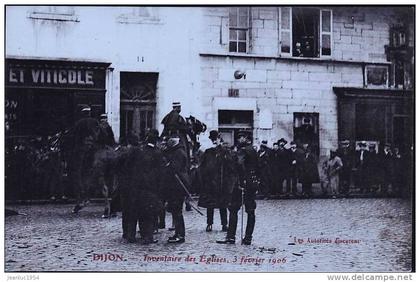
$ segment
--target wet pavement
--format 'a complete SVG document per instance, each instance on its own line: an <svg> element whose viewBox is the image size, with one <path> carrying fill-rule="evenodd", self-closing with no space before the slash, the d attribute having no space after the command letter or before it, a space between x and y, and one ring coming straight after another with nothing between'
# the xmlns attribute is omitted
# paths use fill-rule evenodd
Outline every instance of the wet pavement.
<svg viewBox="0 0 420 282"><path fill-rule="evenodd" d="M225 234L221 229L218 212L215 210L215 222L212 232L205 232L206 219L193 211L184 213L186 225L186 240L185 244L173 245L165 242L172 232L162 228L156 236L159 242L153 245L127 244L121 238L121 217L102 219L102 204L92 204L76 215L70 213L72 206L55 204L6 206L25 214L6 217L5 224L5 271L119 271L142 272L234 272L238 271L255 272L400 272L411 271L412 237L412 210L408 199L323 199L293 200L257 200L256 224L252 246L240 245L240 218L238 228L236 245L219 245L215 241L224 238ZM166 220L168 228L172 220L168 213Z"/></svg>

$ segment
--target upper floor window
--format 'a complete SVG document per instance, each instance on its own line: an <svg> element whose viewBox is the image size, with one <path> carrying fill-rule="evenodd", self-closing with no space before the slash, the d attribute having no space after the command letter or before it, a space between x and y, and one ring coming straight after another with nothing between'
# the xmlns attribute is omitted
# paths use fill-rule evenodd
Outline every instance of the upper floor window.
<svg viewBox="0 0 420 282"><path fill-rule="evenodd" d="M250 9L247 7L233 7L229 9L229 52L236 52L245 53L248 51L249 43L250 18Z"/></svg>
<svg viewBox="0 0 420 282"><path fill-rule="evenodd" d="M310 8L301 8L281 7L279 12L280 48L281 55L287 55L297 57L314 57L331 56L332 44L332 11L330 10Z"/></svg>

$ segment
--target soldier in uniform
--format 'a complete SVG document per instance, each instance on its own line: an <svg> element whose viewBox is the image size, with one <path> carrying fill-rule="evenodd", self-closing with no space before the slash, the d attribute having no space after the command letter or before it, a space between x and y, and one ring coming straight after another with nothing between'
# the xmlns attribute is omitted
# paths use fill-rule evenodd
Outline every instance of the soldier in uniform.
<svg viewBox="0 0 420 282"><path fill-rule="evenodd" d="M222 145L220 135L217 130L211 130L208 138L212 141L213 146L205 151L202 157L200 167L200 173L202 177L203 188L200 192L200 196L198 205L207 209L207 225L206 230L207 232L212 231L214 212L214 208L219 208L222 227L222 231L227 231L227 210L230 199L229 196L232 192L237 182L236 172L236 168L233 156L229 150L229 149Z"/></svg>
<svg viewBox="0 0 420 282"><path fill-rule="evenodd" d="M234 244L236 234L238 219L238 212L244 203L247 217L245 236L242 240L242 244L250 245L252 240L252 236L255 224L255 214L256 204L255 200L258 183L257 177L258 161L258 153L253 149L250 138L246 132L238 132L239 141L239 146L237 154L238 160L239 186L235 186L232 192L229 207L229 223L227 237L223 240L217 241L217 243L224 244Z"/></svg>
<svg viewBox="0 0 420 282"><path fill-rule="evenodd" d="M100 129L98 121L91 117L91 108L88 106L84 106L81 111L82 117L75 125L73 131L73 139L74 137L72 158L70 162L70 168L71 178L73 182L73 189L75 190L77 198L77 203L73 210L73 213L77 213L81 209L88 204L88 193L90 185L89 176L91 172L93 159L94 147L97 141Z"/></svg>
<svg viewBox="0 0 420 282"><path fill-rule="evenodd" d="M267 140L263 140L261 143L260 148L258 152L258 167L260 182L259 188L259 192L268 198L273 190L272 185L273 185L272 181L271 166L272 166L271 161L271 157L272 151L268 148L267 144Z"/></svg>
<svg viewBox="0 0 420 282"><path fill-rule="evenodd" d="M164 152L165 162L165 181L164 185L165 193L165 197L168 203L167 208L168 212L172 213L173 220L175 227L175 234L168 239L168 243L181 243L185 242L185 225L182 210L184 199L186 195L183 185L190 187L187 172L187 162L188 157L186 152L180 143L180 138L176 137L171 137L167 142L167 146Z"/></svg>

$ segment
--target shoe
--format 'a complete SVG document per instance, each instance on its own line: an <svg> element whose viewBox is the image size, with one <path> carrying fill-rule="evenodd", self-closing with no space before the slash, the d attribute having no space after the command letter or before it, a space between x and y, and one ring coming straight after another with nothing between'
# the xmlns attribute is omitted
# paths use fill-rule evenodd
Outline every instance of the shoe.
<svg viewBox="0 0 420 282"><path fill-rule="evenodd" d="M206 232L211 232L212 230L212 225L210 224L208 224L206 228Z"/></svg>
<svg viewBox="0 0 420 282"><path fill-rule="evenodd" d="M227 232L228 231L228 227L225 225L223 225L222 228L222 232Z"/></svg>
<svg viewBox="0 0 420 282"><path fill-rule="evenodd" d="M142 239L141 242L142 245L145 245L158 243L158 240L156 239Z"/></svg>
<svg viewBox="0 0 420 282"><path fill-rule="evenodd" d="M252 238L248 238L246 236L243 240L242 238L242 245L251 245Z"/></svg>
<svg viewBox="0 0 420 282"><path fill-rule="evenodd" d="M155 229L153 232L153 234L158 234L158 229Z"/></svg>
<svg viewBox="0 0 420 282"><path fill-rule="evenodd" d="M192 211L191 205L187 204L189 205L186 204L185 210L188 211Z"/></svg>
<svg viewBox="0 0 420 282"><path fill-rule="evenodd" d="M177 235L175 235L173 236L168 238L167 242L170 243L183 243L185 242L185 238Z"/></svg>
<svg viewBox="0 0 420 282"><path fill-rule="evenodd" d="M51 202L52 201L56 201L56 197L55 196L51 196L53 197L50 197Z"/></svg>
<svg viewBox="0 0 420 282"><path fill-rule="evenodd" d="M65 196L62 196L61 199L62 201L66 201L69 199Z"/></svg>
<svg viewBox="0 0 420 282"><path fill-rule="evenodd" d="M175 229L175 227L173 226L171 227L169 227L168 230L170 231L174 231Z"/></svg>
<svg viewBox="0 0 420 282"><path fill-rule="evenodd" d="M226 238L222 240L217 240L216 243L221 244L235 244L235 239L230 238Z"/></svg>

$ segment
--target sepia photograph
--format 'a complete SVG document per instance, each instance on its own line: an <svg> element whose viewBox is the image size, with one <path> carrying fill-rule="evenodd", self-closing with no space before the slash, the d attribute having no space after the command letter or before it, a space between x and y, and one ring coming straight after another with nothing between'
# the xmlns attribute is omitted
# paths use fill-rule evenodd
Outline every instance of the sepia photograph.
<svg viewBox="0 0 420 282"><path fill-rule="evenodd" d="M82 272L184 272L349 273L330 280L354 280L351 273L396 273L392 280L404 280L415 271L414 123L415 113L415 5L283 5L277 5L111 5L4 5L4 231L4 269L5 273Z"/></svg>

